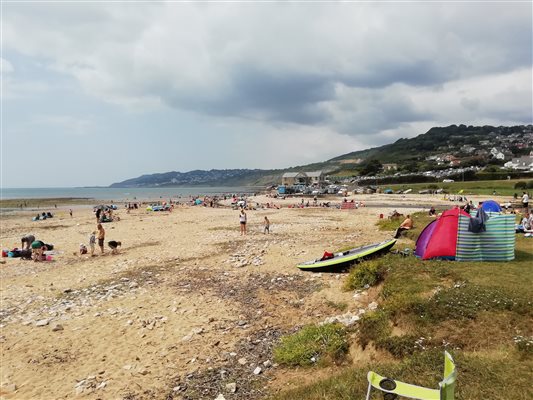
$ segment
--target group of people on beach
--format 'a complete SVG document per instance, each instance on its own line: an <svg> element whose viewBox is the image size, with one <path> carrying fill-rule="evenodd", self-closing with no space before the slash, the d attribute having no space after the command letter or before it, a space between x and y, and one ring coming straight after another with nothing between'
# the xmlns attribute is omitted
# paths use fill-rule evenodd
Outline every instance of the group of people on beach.
<svg viewBox="0 0 533 400"><path fill-rule="evenodd" d="M240 232L241 236L247 234L247 215L244 209L245 208L241 208L239 216L240 230ZM267 216L265 216L263 222L263 233L265 234L269 234L270 232L270 221Z"/></svg>

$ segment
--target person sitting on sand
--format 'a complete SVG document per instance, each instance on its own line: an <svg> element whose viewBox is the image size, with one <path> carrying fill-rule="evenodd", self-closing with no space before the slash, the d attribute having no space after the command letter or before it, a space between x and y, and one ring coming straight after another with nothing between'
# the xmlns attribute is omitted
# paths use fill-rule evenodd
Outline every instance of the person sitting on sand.
<svg viewBox="0 0 533 400"><path fill-rule="evenodd" d="M30 248L32 244L35 240L35 236L30 234L28 234L21 238L21 248L26 250L30 249Z"/></svg>
<svg viewBox="0 0 533 400"><path fill-rule="evenodd" d="M115 241L113 240L108 242L108 246L112 249L111 253L114 254L118 254L118 247L122 246L120 241Z"/></svg>
<svg viewBox="0 0 533 400"><path fill-rule="evenodd" d="M105 231L103 227L99 222L97 226L98 234L97 233L98 245L99 245L101 252L101 254L104 254L104 247Z"/></svg>
<svg viewBox="0 0 533 400"><path fill-rule="evenodd" d="M32 242L31 246L32 250L32 257L35 262L45 261L46 257L44 253L47 249L47 247L44 242L40 241L41 240L37 240Z"/></svg>
<svg viewBox="0 0 533 400"><path fill-rule="evenodd" d="M80 256L81 255L87 254L88 250L86 246L82 243L80 243L79 252Z"/></svg>
<svg viewBox="0 0 533 400"><path fill-rule="evenodd" d="M396 239L400 237L402 231L412 229L413 227L413 222L409 214L406 218L401 224L396 231L394 238L396 238Z"/></svg>
<svg viewBox="0 0 533 400"><path fill-rule="evenodd" d="M429 211L429 216L436 216L436 211L434 207L432 206Z"/></svg>

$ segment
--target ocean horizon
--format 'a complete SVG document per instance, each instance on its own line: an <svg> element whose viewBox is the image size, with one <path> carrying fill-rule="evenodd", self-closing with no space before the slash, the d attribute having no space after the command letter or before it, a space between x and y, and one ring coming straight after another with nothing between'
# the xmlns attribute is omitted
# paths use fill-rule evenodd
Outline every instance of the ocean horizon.
<svg viewBox="0 0 533 400"><path fill-rule="evenodd" d="M117 201L139 201L194 196L251 193L261 191L265 187L252 187L240 186L238 187L166 187L134 188L88 187L52 188L1 188L0 195L0 199L4 200L21 199L58 198L86 198L98 200Z"/></svg>

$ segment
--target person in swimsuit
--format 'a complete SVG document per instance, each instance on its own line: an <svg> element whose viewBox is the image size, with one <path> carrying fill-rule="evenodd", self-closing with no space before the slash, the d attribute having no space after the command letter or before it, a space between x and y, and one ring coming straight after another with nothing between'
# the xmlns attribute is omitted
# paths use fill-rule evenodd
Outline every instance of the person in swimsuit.
<svg viewBox="0 0 533 400"><path fill-rule="evenodd" d="M269 229L270 225L270 222L266 215L264 218L264 234L269 233L270 233Z"/></svg>
<svg viewBox="0 0 533 400"><path fill-rule="evenodd" d="M101 254L104 254L104 247L105 231L103 227L99 222L97 226L98 234L97 233L98 245L99 245L101 252Z"/></svg>
<svg viewBox="0 0 533 400"><path fill-rule="evenodd" d="M409 214L406 218L401 224L396 231L394 238L399 238L401 234L402 231L408 230L413 228L413 222Z"/></svg>
<svg viewBox="0 0 533 400"><path fill-rule="evenodd" d="M241 235L246 235L246 230L247 216L243 209L241 209L239 217L240 225L240 231Z"/></svg>

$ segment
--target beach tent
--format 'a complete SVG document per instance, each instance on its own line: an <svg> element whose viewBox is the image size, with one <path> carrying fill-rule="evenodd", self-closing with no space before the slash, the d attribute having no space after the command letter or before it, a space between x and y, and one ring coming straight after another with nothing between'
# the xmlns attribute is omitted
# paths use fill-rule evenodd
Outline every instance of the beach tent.
<svg viewBox="0 0 533 400"><path fill-rule="evenodd" d="M462 210L454 209L443 212L441 216L426 226L419 236L416 243L415 255L425 260L435 258L462 261L508 261L514 259L515 236L514 227L514 215L492 214L486 224L486 231L478 233L469 232L468 228L471 216Z"/></svg>
<svg viewBox="0 0 533 400"><path fill-rule="evenodd" d="M460 214L466 217L470 217L467 213L459 209L451 209L443 212L441 216L436 220L432 221L421 233L416 243L415 255L423 259L440 258L455 259L457 242L458 220Z"/></svg>
<svg viewBox="0 0 533 400"><path fill-rule="evenodd" d="M502 209L498 203L496 201L492 200L487 200L482 203L482 209L486 212L500 212L503 210Z"/></svg>

